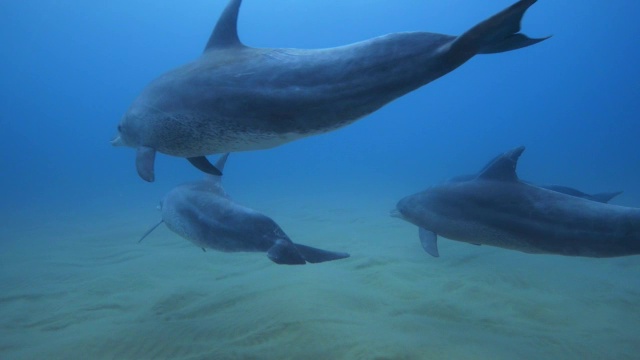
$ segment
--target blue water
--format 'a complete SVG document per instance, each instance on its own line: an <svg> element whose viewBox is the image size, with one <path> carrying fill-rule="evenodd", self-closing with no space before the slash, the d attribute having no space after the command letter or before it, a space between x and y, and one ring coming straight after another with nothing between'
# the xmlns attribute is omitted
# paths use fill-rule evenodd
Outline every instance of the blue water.
<svg viewBox="0 0 640 360"><path fill-rule="evenodd" d="M517 168L521 177L535 182L568 185L586 192L625 190L613 203L640 208L640 124L640 51L638 45L640 2L541 0L524 15L523 32L533 37L554 36L547 41L525 49L494 55L479 55L444 77L391 103L379 111L339 131L302 140L269 150L232 155L225 174L228 191L249 205L320 199L349 203L349 208L359 209L357 199L383 199L374 210L364 201L361 207L385 216L399 198L458 174L475 172L496 154L522 144L528 147ZM31 241L31 249L56 248L48 229L37 236L19 236L45 224L83 223L87 234L99 234L99 225L92 233L90 225L105 221L98 216L148 208L150 216L128 224L121 236L135 239L154 219L157 200L175 184L202 176L184 160L161 155L156 160L156 183L148 184L139 179L134 169L134 150L109 146L120 118L143 87L161 73L198 57L225 2L221 0L179 1L118 0L105 2L61 0L0 1L0 98L2 137L0 144L0 207L5 235L1 239L6 257L12 243ZM456 35L512 3L511 1L437 0L262 1L246 0L240 12L239 33L243 42L249 46L315 48L341 45L392 32L422 30ZM637 277L628 281L624 292L640 293ZM615 268L610 277L628 278L625 268ZM625 260L629 271L638 271L635 257ZM19 267L6 267L4 276L14 276ZM349 243L366 247L366 235ZM566 270L560 257L553 263L559 271ZM287 217L286 204L274 212ZM358 249L342 248L358 258ZM55 239L68 236L56 228ZM629 325L637 334L640 320ZM417 245L416 237L405 239L408 244ZM500 253L506 260L512 253L502 249ZM517 255L525 262L537 257ZM613 263L601 260L588 266ZM435 260L423 256L424 264ZM117 220L109 228L118 228Z"/></svg>

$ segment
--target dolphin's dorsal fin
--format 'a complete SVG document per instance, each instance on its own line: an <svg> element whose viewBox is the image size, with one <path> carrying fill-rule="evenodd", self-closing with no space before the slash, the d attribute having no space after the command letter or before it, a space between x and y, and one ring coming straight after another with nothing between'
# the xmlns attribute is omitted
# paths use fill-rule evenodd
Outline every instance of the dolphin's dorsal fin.
<svg viewBox="0 0 640 360"><path fill-rule="evenodd" d="M524 145L503 154L495 159L484 169L480 172L477 178L485 180L510 181L518 181L516 170L517 162L520 156L525 149Z"/></svg>
<svg viewBox="0 0 640 360"><path fill-rule="evenodd" d="M228 4L219 19L209 39L204 51L205 52L215 49L233 47L242 46L237 33L237 21L239 10L242 0L231 0Z"/></svg>
<svg viewBox="0 0 640 360"><path fill-rule="evenodd" d="M207 181L209 181L212 186L211 190L218 195L230 199L230 196L227 194L222 185L222 176L207 174ZM224 169L227 160L230 153L225 153L219 157L214 166L221 171Z"/></svg>
<svg viewBox="0 0 640 360"><path fill-rule="evenodd" d="M215 163L215 168L216 168L222 172L224 169L227 160L230 153L225 153L219 157ZM222 175L219 175L207 174L207 179L219 184L221 181Z"/></svg>
<svg viewBox="0 0 640 360"><path fill-rule="evenodd" d="M227 160L230 153L226 152L228 153L224 153L216 162L214 166L221 171L223 171Z"/></svg>

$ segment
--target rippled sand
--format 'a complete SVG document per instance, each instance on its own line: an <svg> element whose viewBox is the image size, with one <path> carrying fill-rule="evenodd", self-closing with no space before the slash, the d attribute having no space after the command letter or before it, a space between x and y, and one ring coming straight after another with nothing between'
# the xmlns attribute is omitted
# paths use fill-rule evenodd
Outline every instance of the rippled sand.
<svg viewBox="0 0 640 360"><path fill-rule="evenodd" d="M532 255L441 240L439 260L422 252L415 227L387 215L396 199L381 197L374 200L333 201L314 197L251 205L273 217L295 242L353 254L348 260L293 267L275 265L262 253L234 254L201 251L162 226L140 244L135 241L159 216L151 206L130 211L51 213L32 221L14 221L3 230L0 252L0 359L473 359L637 359L640 352L640 258L582 259Z"/></svg>

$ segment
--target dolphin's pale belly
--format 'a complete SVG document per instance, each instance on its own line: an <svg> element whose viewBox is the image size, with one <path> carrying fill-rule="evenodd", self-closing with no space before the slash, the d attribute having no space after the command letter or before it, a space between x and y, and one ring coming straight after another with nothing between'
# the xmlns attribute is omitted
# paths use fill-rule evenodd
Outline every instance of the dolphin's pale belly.
<svg viewBox="0 0 640 360"><path fill-rule="evenodd" d="M530 253L542 253L543 251L534 246L522 236L506 231L499 226L491 226L475 221L456 219L449 219L434 217L429 220L430 229L438 234L451 240L455 240L478 245L486 245L498 247Z"/></svg>
<svg viewBox="0 0 640 360"><path fill-rule="evenodd" d="M612 205L605 205L591 201L579 199L578 204L586 204L585 208L568 209L570 208L538 209L547 213L538 217L533 208L520 212L516 210L492 217L478 215L476 219L467 218L457 219L438 219L433 225L443 237L472 243L488 245L530 253L554 254L570 256L609 257L640 254L640 214L632 213ZM596 208L590 215L587 206ZM485 209L486 213L490 213L492 209Z"/></svg>
<svg viewBox="0 0 640 360"><path fill-rule="evenodd" d="M158 151L170 155L181 157L188 157L199 156L202 154L212 154L224 152L236 152L268 149L309 136L316 135L331 131L330 129L322 130L319 129L312 132L302 133L291 132L285 133L276 133L272 132L264 133L259 133L251 131L241 131L227 132L223 135L215 136L198 136L191 138L183 138L184 141L159 142L156 149Z"/></svg>
<svg viewBox="0 0 640 360"><path fill-rule="evenodd" d="M615 232L605 232L583 231L579 229L557 231L557 224L536 224L544 229L535 233L531 233L524 230L516 231L499 226L489 226L478 222L462 221L445 221L434 226L441 231L434 230L437 234L450 239L465 242L472 244L492 246L534 254L553 254L569 256L602 257L610 257L640 254L640 238L633 236L624 237Z"/></svg>
<svg viewBox="0 0 640 360"><path fill-rule="evenodd" d="M218 153L226 149L230 152L236 152L268 149L309 136L315 135L330 131L329 129L325 131L320 130L303 134L294 132L284 133L258 133L250 131L229 133L224 136L205 138L188 146L181 147L173 149L167 147L167 151L172 151L171 155L186 157L195 156L202 154ZM162 148L158 150L164 152Z"/></svg>

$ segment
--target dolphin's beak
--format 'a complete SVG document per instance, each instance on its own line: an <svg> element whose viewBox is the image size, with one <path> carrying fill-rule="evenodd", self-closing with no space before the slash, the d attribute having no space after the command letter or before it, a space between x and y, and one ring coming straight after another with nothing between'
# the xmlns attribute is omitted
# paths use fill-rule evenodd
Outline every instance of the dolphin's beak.
<svg viewBox="0 0 640 360"><path fill-rule="evenodd" d="M406 220L405 218L400 211L396 208L390 211L390 216L393 217L399 218L405 220Z"/></svg>
<svg viewBox="0 0 640 360"><path fill-rule="evenodd" d="M120 135L116 135L110 142L112 146L124 146L124 143Z"/></svg>

